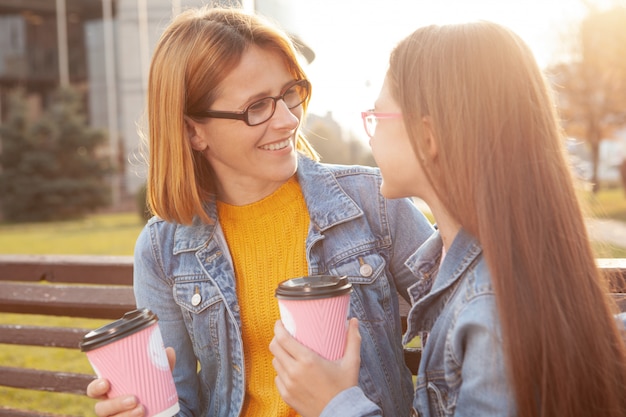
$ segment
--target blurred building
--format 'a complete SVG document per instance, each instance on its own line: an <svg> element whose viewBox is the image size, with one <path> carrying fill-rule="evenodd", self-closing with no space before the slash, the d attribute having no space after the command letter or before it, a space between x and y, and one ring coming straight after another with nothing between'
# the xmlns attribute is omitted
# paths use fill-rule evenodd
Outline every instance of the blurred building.
<svg viewBox="0 0 626 417"><path fill-rule="evenodd" d="M33 118L47 107L52 91L63 85L70 85L84 92L86 112L91 126L105 129L109 134L109 152L112 159L122 170L114 181L114 204L118 204L136 192L145 182L144 150L138 131L144 112L148 70L152 52L164 28L174 15L187 8L206 4L225 5L255 9L281 23L288 22L294 3L282 0L28 0L0 0L0 122L6 118L7 95L18 86L26 90ZM295 42L308 62L314 59L314 52L292 32Z"/></svg>
<svg viewBox="0 0 626 417"><path fill-rule="evenodd" d="M25 88L34 118L46 107L51 93L61 85L71 85L85 93L87 114L91 126L106 129L109 134L109 152L112 159L122 170L114 180L114 205L135 193L145 182L144 152L138 132L144 112L148 70L152 52L161 33L172 17L183 9L208 3L215 5L222 3L229 6L255 8L255 1L237 0L212 1L202 0L0 0L0 122L5 119L8 93L17 87ZM257 0L259 12L273 17L280 22L289 20L288 2L277 0ZM294 34L294 39L308 62L314 59L314 52Z"/></svg>
<svg viewBox="0 0 626 417"><path fill-rule="evenodd" d="M20 85L33 92L45 92L59 85L61 73L66 67L71 69L70 77L73 84L82 84L87 80L86 43L84 28L85 23L102 17L102 5L100 0L67 0L66 8L64 37L66 46L65 50L60 50L58 46L56 5L54 0L0 0L0 86L3 90ZM65 65L60 69L60 54L65 54ZM67 49L67 45L71 45L71 50Z"/></svg>
<svg viewBox="0 0 626 417"><path fill-rule="evenodd" d="M87 114L91 126L106 129L109 134L109 151L112 159L123 167L121 174L114 181L114 199L116 203L137 191L145 182L145 167L141 158L142 151L137 129L144 111L148 69L152 51L163 29L173 15L188 7L201 5L208 2L200 0L0 0L0 122L6 118L7 96L11 90L21 86L27 93L32 115L36 117L47 106L51 93L61 85L71 85L85 93ZM242 6L241 0L225 0L227 5ZM219 1L212 0L210 4L219 4Z"/></svg>

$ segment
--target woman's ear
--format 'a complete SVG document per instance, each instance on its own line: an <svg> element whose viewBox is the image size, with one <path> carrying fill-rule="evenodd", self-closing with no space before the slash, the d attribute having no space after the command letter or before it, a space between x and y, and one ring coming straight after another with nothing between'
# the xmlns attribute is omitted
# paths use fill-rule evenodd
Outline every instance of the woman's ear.
<svg viewBox="0 0 626 417"><path fill-rule="evenodd" d="M209 146L204 140L204 139L197 134L196 124L193 120L186 116L184 116L184 121L188 139L189 139L192 149L202 152Z"/></svg>
<svg viewBox="0 0 626 417"><path fill-rule="evenodd" d="M426 152L426 156L431 160L435 160L438 154L438 149L434 131L432 124L431 116L423 116L422 119L424 137L424 143Z"/></svg>

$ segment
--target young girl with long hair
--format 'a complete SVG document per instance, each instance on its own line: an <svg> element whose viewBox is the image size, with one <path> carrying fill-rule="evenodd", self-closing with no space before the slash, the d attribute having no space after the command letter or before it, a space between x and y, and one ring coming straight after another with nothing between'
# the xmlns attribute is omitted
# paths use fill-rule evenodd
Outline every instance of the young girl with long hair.
<svg viewBox="0 0 626 417"><path fill-rule="evenodd" d="M507 28L488 22L422 27L399 43L392 53L387 75L374 109L362 114L373 152L383 176L382 194L391 198L418 196L430 206L439 229L408 261L418 281L408 290L413 301L405 342L421 334L423 346L413 406L419 416L626 417L626 349L604 277L598 272L564 149L564 139L550 88L527 45ZM332 366L315 358L277 323L272 347L280 394L304 416L381 416L381 411L364 397L357 384L333 397L321 397L308 387L323 386L325 379L346 378L358 363L359 333L352 326L345 358Z"/></svg>

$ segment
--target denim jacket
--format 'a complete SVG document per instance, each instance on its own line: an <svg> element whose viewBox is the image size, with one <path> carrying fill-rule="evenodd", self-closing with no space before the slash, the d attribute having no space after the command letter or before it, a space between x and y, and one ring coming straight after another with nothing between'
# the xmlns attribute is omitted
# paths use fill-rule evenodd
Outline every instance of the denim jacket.
<svg viewBox="0 0 626 417"><path fill-rule="evenodd" d="M349 315L359 318L362 341L359 383L368 398L390 416L400 416L409 413L413 396L413 386L410 373L404 364L397 293L406 294L415 279L405 262L433 232L431 225L410 200L386 200L379 193L381 179L377 168L320 164L300 155L297 174L309 212L311 222L306 240L306 254L310 274L326 274L347 275L353 286ZM239 416L244 401L245 375L240 319L232 260L217 218L215 200L206 205L207 213L216 220L214 224L195 223L190 226L169 223L153 217L139 236L135 249L134 284L137 306L149 308L157 314L165 345L175 348L177 359L174 374L182 415L232 417Z"/></svg>
<svg viewBox="0 0 626 417"><path fill-rule="evenodd" d="M489 272L479 243L462 228L454 240L441 265L442 242L439 233L433 234L423 246L408 260L407 265L417 277L417 282L409 288L412 305L408 319L408 328L403 340L405 344L418 335L422 337L423 347L417 379L412 415L423 417L464 416L516 416L515 402L506 375L501 342L501 331L496 309L496 302ZM331 401L321 416L375 416L386 415L374 404L365 398L361 389L355 386L342 392Z"/></svg>

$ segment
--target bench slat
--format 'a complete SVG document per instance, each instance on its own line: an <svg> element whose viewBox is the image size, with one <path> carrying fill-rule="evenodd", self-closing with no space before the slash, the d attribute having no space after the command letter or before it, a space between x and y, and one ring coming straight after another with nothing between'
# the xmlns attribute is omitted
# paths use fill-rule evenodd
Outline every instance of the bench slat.
<svg viewBox="0 0 626 417"><path fill-rule="evenodd" d="M87 385L96 377L93 375L42 370L0 366L0 386L43 391L85 395Z"/></svg>
<svg viewBox="0 0 626 417"><path fill-rule="evenodd" d="M612 293L611 296L616 303L618 307L621 312L626 312L626 293Z"/></svg>
<svg viewBox="0 0 626 417"><path fill-rule="evenodd" d="M421 351L416 349L404 349L404 359L407 366L411 372L412 375L417 375L419 367L421 356Z"/></svg>
<svg viewBox="0 0 626 417"><path fill-rule="evenodd" d="M78 349L83 336L93 329L50 327L0 324L0 343L18 345Z"/></svg>
<svg viewBox="0 0 626 417"><path fill-rule="evenodd" d="M60 316L106 319L114 319L121 318L125 312L135 309L135 300L131 286L93 285L69 285L59 284L43 285L39 283L21 283L6 281L0 281L0 311L4 312L28 314L42 314Z"/></svg>
<svg viewBox="0 0 626 417"><path fill-rule="evenodd" d="M0 255L0 280L33 281L45 280L51 282L104 284L119 285L132 285L133 263L133 256L100 256L78 255Z"/></svg>

